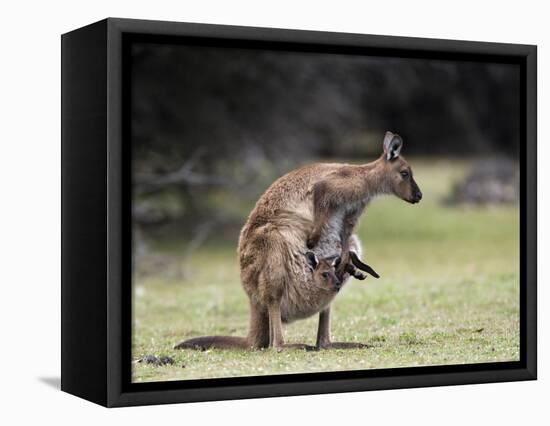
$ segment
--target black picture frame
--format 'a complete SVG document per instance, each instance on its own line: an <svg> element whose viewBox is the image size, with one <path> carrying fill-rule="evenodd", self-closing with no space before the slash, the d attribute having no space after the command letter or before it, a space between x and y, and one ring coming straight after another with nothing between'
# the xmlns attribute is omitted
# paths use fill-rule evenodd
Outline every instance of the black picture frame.
<svg viewBox="0 0 550 426"><path fill-rule="evenodd" d="M537 46L289 30L110 18L62 35L62 375L61 390L108 407L200 401L451 385L536 379L537 350L536 209L536 84ZM126 66L128 50L124 47L133 40L164 42L198 42L209 45L332 52L343 52L402 57L452 59L514 63L521 66L520 227L521 238L520 265L520 361L512 362L401 368L168 382L130 383L131 305L131 221L130 160L128 140L130 112L128 105L129 77Z"/></svg>

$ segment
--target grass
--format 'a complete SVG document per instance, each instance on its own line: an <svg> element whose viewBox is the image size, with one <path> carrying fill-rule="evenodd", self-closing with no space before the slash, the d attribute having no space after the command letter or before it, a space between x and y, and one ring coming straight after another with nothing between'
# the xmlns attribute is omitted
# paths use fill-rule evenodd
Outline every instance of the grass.
<svg viewBox="0 0 550 426"><path fill-rule="evenodd" d="M202 352L189 350L175 351L172 346L184 339L204 335L246 335L248 320L248 301L240 285L236 247L203 248L193 256L191 274L183 279L155 276L134 280L133 359L137 360L145 355L169 355L176 361L173 365L159 366L133 362L133 380L137 382L278 374L450 364L478 363L519 360L519 213L517 207L457 208L446 207L441 204L453 181L465 172L468 163L461 161L412 161L416 178L424 194L423 202L414 206L388 197L374 200L362 218L358 230L364 249L364 258L383 276L378 280L370 278L363 282L351 280L337 297L333 306L332 336L335 341L354 341L370 344L368 349L311 351L289 350L278 353L272 350L255 351L213 350ZM285 341L315 344L317 317L285 326Z"/></svg>

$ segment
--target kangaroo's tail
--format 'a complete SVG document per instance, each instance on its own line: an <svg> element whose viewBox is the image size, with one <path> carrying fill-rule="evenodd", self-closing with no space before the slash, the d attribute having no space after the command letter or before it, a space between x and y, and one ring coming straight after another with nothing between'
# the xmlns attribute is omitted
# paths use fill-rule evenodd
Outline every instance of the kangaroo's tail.
<svg viewBox="0 0 550 426"><path fill-rule="evenodd" d="M225 336L204 336L186 340L176 345L173 349L186 349L205 350L213 348L218 349L250 349L250 345L245 337Z"/></svg>

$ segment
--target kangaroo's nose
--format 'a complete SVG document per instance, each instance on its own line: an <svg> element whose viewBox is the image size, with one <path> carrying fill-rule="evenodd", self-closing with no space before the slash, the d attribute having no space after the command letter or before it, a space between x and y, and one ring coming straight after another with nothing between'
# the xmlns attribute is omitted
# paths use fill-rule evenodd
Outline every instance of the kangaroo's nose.
<svg viewBox="0 0 550 426"><path fill-rule="evenodd" d="M417 200L420 201L422 198L422 192L420 191L418 191L416 195Z"/></svg>

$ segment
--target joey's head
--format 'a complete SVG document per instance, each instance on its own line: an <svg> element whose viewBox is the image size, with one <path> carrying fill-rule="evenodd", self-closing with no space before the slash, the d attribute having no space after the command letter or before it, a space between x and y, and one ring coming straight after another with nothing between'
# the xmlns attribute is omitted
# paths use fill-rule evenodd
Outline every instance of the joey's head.
<svg viewBox="0 0 550 426"><path fill-rule="evenodd" d="M306 254L306 258L309 266L313 272L313 277L314 281L320 284L325 285L329 288L334 288L338 291L343 283L339 280L336 274L336 269L340 263L341 259L339 256L332 257L319 260L313 252L309 251Z"/></svg>
<svg viewBox="0 0 550 426"><path fill-rule="evenodd" d="M415 204L419 202L422 198L422 193L413 177L413 172L411 167L405 159L399 155L404 142L399 135L387 131L383 143L383 154L379 161L383 170L382 175L385 182L385 186L389 192L410 203Z"/></svg>

